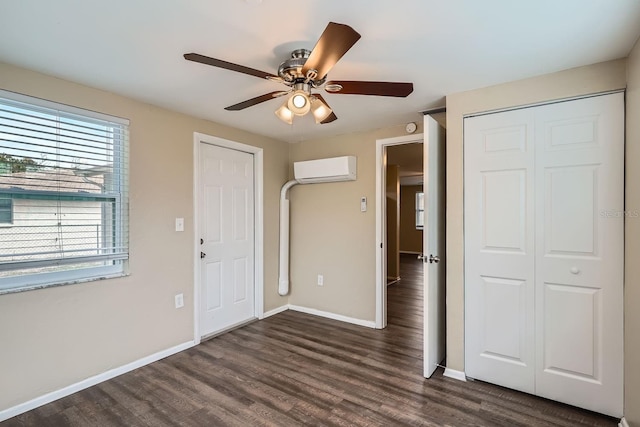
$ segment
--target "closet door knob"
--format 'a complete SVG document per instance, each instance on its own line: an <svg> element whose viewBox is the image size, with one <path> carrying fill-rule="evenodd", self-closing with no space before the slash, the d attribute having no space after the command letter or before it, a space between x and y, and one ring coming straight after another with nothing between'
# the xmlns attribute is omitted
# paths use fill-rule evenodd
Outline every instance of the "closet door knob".
<svg viewBox="0 0 640 427"><path fill-rule="evenodd" d="M572 267L570 270L571 273L574 274L579 274L580 272L580 270L576 267Z"/></svg>

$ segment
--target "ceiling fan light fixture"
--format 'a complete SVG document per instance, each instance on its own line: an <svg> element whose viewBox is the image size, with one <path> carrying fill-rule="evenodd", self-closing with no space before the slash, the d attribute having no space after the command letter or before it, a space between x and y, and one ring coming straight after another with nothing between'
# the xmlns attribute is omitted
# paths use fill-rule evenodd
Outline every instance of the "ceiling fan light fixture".
<svg viewBox="0 0 640 427"><path fill-rule="evenodd" d="M351 95L366 95L392 97L405 97L413 92L413 84L408 82L365 81L349 80L327 81L328 73L335 65L355 44L362 36L348 25L333 22L329 22L313 49L296 49L291 53L291 57L280 64L277 70L277 75L223 60L191 52L183 55L186 60L268 80L285 85L287 90L276 91L255 97L224 108L228 111L239 111L254 106L281 96L287 96L287 102L274 112L284 123L293 124L294 116L304 116L312 110L316 123L324 124L331 123L338 118L319 93L312 94L312 90L323 88L328 93ZM243 0L248 3L257 4L264 0Z"/></svg>
<svg viewBox="0 0 640 427"><path fill-rule="evenodd" d="M316 123L319 124L329 117L333 111L330 107L320 100L314 97L311 102L311 110L314 117Z"/></svg>
<svg viewBox="0 0 640 427"><path fill-rule="evenodd" d="M302 108L306 105L307 101L305 96L301 94L297 94L292 97L292 101L293 105L297 108Z"/></svg>
<svg viewBox="0 0 640 427"><path fill-rule="evenodd" d="M293 124L293 113L287 106L288 102L285 102L282 106L275 111L275 114L279 119L288 124L291 125Z"/></svg>
<svg viewBox="0 0 640 427"><path fill-rule="evenodd" d="M311 104L308 93L304 90L295 90L287 102L287 106L290 111L294 114L299 116L303 116L309 112L311 108Z"/></svg>

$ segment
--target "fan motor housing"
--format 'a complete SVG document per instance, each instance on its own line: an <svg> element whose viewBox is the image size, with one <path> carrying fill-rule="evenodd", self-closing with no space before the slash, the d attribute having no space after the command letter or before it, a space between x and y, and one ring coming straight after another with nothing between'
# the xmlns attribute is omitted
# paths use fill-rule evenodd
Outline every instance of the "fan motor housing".
<svg viewBox="0 0 640 427"><path fill-rule="evenodd" d="M292 86L297 83L305 82L315 88L325 83L326 79L326 75L321 79L310 79L307 83L307 78L302 72L305 63L312 51L305 49L296 49L291 54L291 58L281 63L278 69L278 75L284 80L285 84Z"/></svg>

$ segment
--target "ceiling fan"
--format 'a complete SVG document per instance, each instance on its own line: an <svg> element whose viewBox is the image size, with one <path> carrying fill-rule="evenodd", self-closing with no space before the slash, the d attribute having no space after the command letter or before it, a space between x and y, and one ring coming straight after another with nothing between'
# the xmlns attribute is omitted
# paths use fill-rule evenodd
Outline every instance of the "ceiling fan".
<svg viewBox="0 0 640 427"><path fill-rule="evenodd" d="M289 89L269 93L226 107L230 111L238 111L275 98L289 95L285 103L274 112L284 122L292 125L294 116L303 116L311 111L317 123L325 124L335 121L337 117L320 93L311 92L322 87L327 92L333 94L344 94L407 97L413 90L413 83L339 80L327 81L327 73L360 38L360 34L347 25L330 22L311 51L304 49L293 50L290 58L281 63L276 75L255 69L194 53L185 54L184 59L266 79L286 85Z"/></svg>

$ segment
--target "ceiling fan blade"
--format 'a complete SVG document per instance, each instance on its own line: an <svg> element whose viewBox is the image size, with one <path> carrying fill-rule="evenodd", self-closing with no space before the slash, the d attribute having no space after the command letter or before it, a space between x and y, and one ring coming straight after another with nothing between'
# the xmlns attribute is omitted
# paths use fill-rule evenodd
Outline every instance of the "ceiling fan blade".
<svg viewBox="0 0 640 427"><path fill-rule="evenodd" d="M332 111L330 115L325 119L321 122L321 124L325 124L330 123L338 119L337 118L337 117L333 111ZM313 96L317 98L329 108L330 108L328 103L326 101L320 94L314 93Z"/></svg>
<svg viewBox="0 0 640 427"><path fill-rule="evenodd" d="M347 25L330 22L323 32L304 65L302 71L306 77L309 70L316 70L318 79L323 78L342 56L360 39L361 35Z"/></svg>
<svg viewBox="0 0 640 427"><path fill-rule="evenodd" d="M277 91L270 93L266 94L244 101L243 102L226 107L225 110L232 111L238 111L258 104L278 97L283 96L289 93L288 91Z"/></svg>
<svg viewBox="0 0 640 427"><path fill-rule="evenodd" d="M225 61L194 53L188 53L183 56L187 60L204 64L237 72L250 75L261 78L280 79L279 77L270 73Z"/></svg>
<svg viewBox="0 0 640 427"><path fill-rule="evenodd" d="M367 95L398 97L405 97L413 92L413 83L389 82L361 81L331 81L326 84L325 88L329 93L344 94Z"/></svg>

